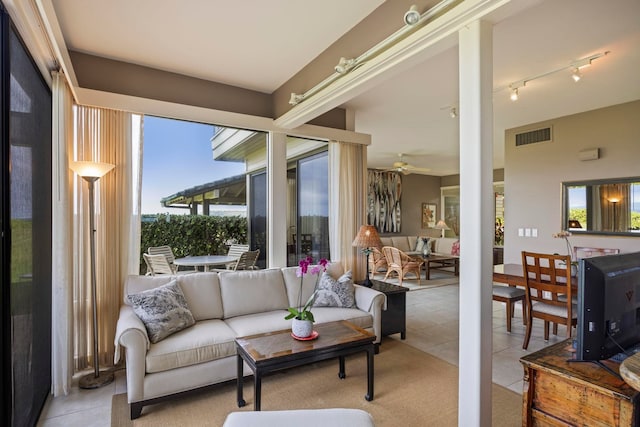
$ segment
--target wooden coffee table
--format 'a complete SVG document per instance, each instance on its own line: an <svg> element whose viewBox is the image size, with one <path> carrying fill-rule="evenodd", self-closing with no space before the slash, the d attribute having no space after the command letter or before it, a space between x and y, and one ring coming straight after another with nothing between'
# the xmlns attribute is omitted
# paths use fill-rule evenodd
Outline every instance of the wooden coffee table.
<svg viewBox="0 0 640 427"><path fill-rule="evenodd" d="M236 339L237 355L237 400L239 408L247 404L243 398L243 362L247 363L253 372L254 378L254 410L259 411L261 407L261 384L263 375L279 370L295 367L333 358L339 358L339 379L345 379L345 356L360 352L367 352L367 391L365 398L368 402L374 399L374 335L346 321L338 321L314 325L314 329L320 335L315 340L301 341L292 338L290 329L238 338Z"/></svg>
<svg viewBox="0 0 640 427"><path fill-rule="evenodd" d="M433 254L423 258L426 271L425 277L428 281L430 278L430 274L431 270L438 270L459 276L459 258L454 256L440 255L433 255ZM449 270L453 267L453 271Z"/></svg>

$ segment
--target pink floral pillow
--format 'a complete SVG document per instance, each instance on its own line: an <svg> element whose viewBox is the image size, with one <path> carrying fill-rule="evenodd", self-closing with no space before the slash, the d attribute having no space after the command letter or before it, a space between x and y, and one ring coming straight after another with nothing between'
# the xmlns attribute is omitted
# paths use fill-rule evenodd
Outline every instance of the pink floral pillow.
<svg viewBox="0 0 640 427"><path fill-rule="evenodd" d="M451 256L452 255L460 256L460 241L458 240L452 244Z"/></svg>

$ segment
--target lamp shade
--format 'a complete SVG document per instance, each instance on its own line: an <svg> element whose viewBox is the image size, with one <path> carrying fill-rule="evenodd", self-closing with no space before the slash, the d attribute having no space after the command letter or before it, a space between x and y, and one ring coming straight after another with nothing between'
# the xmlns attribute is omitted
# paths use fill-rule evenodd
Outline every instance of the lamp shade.
<svg viewBox="0 0 640 427"><path fill-rule="evenodd" d="M359 230L351 246L362 248L381 247L382 243L375 227L370 225L362 225Z"/></svg>
<svg viewBox="0 0 640 427"><path fill-rule="evenodd" d="M444 220L439 220L435 226L434 228L437 229L444 230L448 230L450 229L447 225Z"/></svg>
<svg viewBox="0 0 640 427"><path fill-rule="evenodd" d="M75 172L82 177L99 178L103 176L116 166L109 163L98 162L84 161L72 161L70 164L70 168Z"/></svg>

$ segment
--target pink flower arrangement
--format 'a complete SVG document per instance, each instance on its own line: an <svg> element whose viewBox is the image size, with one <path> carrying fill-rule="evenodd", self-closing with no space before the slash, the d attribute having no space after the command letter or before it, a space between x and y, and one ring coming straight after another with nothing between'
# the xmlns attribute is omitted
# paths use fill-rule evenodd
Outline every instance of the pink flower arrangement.
<svg viewBox="0 0 640 427"><path fill-rule="evenodd" d="M312 313L310 309L314 302L317 294L317 289L320 273L325 271L330 263L325 259L320 259L317 265L313 265L313 258L310 256L307 257L299 261L299 266L296 271L296 276L300 278L300 286L298 298L298 307L288 307L289 314L284 319L290 319L295 318L299 320L308 320L312 322L315 321ZM302 293L304 277L308 273L317 276L313 292L303 307L302 305Z"/></svg>

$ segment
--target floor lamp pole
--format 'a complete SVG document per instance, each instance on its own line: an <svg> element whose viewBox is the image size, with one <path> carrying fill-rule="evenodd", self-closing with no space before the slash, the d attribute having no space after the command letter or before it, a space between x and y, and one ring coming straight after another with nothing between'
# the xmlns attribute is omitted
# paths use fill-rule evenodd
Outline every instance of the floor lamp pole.
<svg viewBox="0 0 640 427"><path fill-rule="evenodd" d="M101 387L110 383L114 380L114 376L113 372L100 372L99 363L97 308L97 292L95 242L95 235L96 231L95 226L94 197L94 183L100 178L92 176L84 176L83 179L87 180L89 191L89 206L90 228L90 258L91 280L93 327L93 345L94 373L83 376L79 382L79 387L85 389L92 389Z"/></svg>

